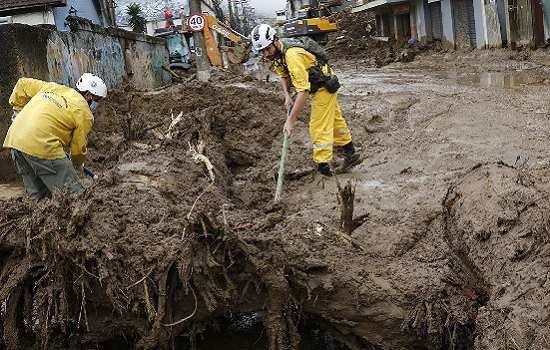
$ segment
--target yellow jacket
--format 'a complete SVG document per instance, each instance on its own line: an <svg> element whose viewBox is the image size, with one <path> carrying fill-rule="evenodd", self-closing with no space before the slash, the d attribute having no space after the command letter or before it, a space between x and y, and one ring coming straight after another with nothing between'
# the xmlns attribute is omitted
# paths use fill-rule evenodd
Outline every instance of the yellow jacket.
<svg viewBox="0 0 550 350"><path fill-rule="evenodd" d="M281 51L283 51L283 58L279 61L275 61L274 67L279 76L283 78L290 77L291 81L297 92L310 91L309 74L309 69L315 65L316 57L311 53L300 47L291 47L287 49L286 53L284 53L284 46L281 42ZM328 71L328 65L321 68L325 75Z"/></svg>
<svg viewBox="0 0 550 350"><path fill-rule="evenodd" d="M66 157L63 147L71 143L71 161L75 167L83 166L87 153L87 136L92 127L94 119L87 102L79 92L71 88L51 82L47 82L28 78L20 78L14 88L9 100L14 110L21 110L8 130L3 147L16 149L33 156L45 159L58 159Z"/></svg>

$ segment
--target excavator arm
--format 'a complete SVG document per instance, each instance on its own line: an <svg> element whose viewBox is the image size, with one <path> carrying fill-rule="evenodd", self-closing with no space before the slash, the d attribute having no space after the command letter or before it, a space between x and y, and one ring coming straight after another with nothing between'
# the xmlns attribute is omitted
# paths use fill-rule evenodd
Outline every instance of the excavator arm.
<svg viewBox="0 0 550 350"><path fill-rule="evenodd" d="M202 13L206 23L204 30L207 54L213 66L223 67L223 62L221 54L213 34L214 30L221 36L235 43L235 46L220 46L221 49L225 51L229 60L233 63L242 63L248 60L250 52L250 47L248 39L243 35L238 33L227 26L221 23L213 16L208 13Z"/></svg>

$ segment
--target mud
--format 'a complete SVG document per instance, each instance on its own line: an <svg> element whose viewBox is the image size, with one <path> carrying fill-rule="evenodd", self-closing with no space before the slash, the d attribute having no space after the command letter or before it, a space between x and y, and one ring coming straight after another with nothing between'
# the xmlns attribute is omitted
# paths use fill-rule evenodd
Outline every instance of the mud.
<svg viewBox="0 0 550 350"><path fill-rule="evenodd" d="M409 62L415 59L415 57L421 53L434 52L441 52L445 51L440 42L432 44L424 44L420 42L408 43L408 38L397 40L393 38L382 38L380 33L377 32L374 14L369 12L363 12L352 14L349 9L337 13L338 24L338 31L329 35L327 44L325 47L329 56L332 61L343 59L353 59L357 60L364 66L370 66L381 67L396 62Z"/></svg>
<svg viewBox="0 0 550 350"><path fill-rule="evenodd" d="M549 168L547 132L550 120L550 108L546 102L549 74L545 51L517 52L498 50L463 53L438 52L417 56L415 61L376 68L359 59L336 60L334 65L342 83L339 100L355 142L367 159L350 173L337 178L342 185L351 180L355 189L355 217L368 214L367 220L350 234L355 245L340 232L336 179L323 179L313 171L307 109L300 117L291 136L282 207L272 207L285 112L278 85L215 70L212 83L199 83L192 79L161 90L141 92L130 88L112 91L98 111L90 142L89 166L101 177L96 181L83 177L87 190L83 196L55 196L54 200L37 203L27 197L0 200L0 283L2 347L10 349L157 348L200 348L219 318L265 311L263 349L299 349L308 339L299 324L306 317L351 349L548 349L548 198ZM486 84L486 75L517 77L518 84ZM169 128L181 111L181 121ZM208 171L204 156L214 166Z"/></svg>

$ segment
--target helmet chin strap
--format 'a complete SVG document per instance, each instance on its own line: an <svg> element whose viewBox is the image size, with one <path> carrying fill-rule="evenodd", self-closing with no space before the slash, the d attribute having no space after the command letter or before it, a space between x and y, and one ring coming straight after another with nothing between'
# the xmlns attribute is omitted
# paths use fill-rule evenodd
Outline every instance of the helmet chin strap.
<svg viewBox="0 0 550 350"><path fill-rule="evenodd" d="M282 52L279 48L275 43L274 41L272 44L275 48L275 58L277 59L281 58L282 54Z"/></svg>

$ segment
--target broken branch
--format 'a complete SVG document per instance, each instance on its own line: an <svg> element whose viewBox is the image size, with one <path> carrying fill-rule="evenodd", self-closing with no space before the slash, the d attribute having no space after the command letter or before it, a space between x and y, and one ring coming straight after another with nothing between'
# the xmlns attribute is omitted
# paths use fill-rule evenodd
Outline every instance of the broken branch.
<svg viewBox="0 0 550 350"><path fill-rule="evenodd" d="M172 70L169 68L163 65L162 64L161 68L169 73L175 78L181 81L182 79L182 77L180 76Z"/></svg>
<svg viewBox="0 0 550 350"><path fill-rule="evenodd" d="M165 137L171 140L173 136L173 130L176 125L182 120L183 112L180 112L176 118L173 117L173 113L172 116L172 121L169 127Z"/></svg>
<svg viewBox="0 0 550 350"><path fill-rule="evenodd" d="M203 162L208 170L210 179L212 184L215 180L215 176L213 170L214 168L212 164L208 158L202 154L204 149L204 144L201 140L197 144L193 145L192 146L190 141L189 144L189 149L188 154L190 154L194 161L198 163L199 162Z"/></svg>

